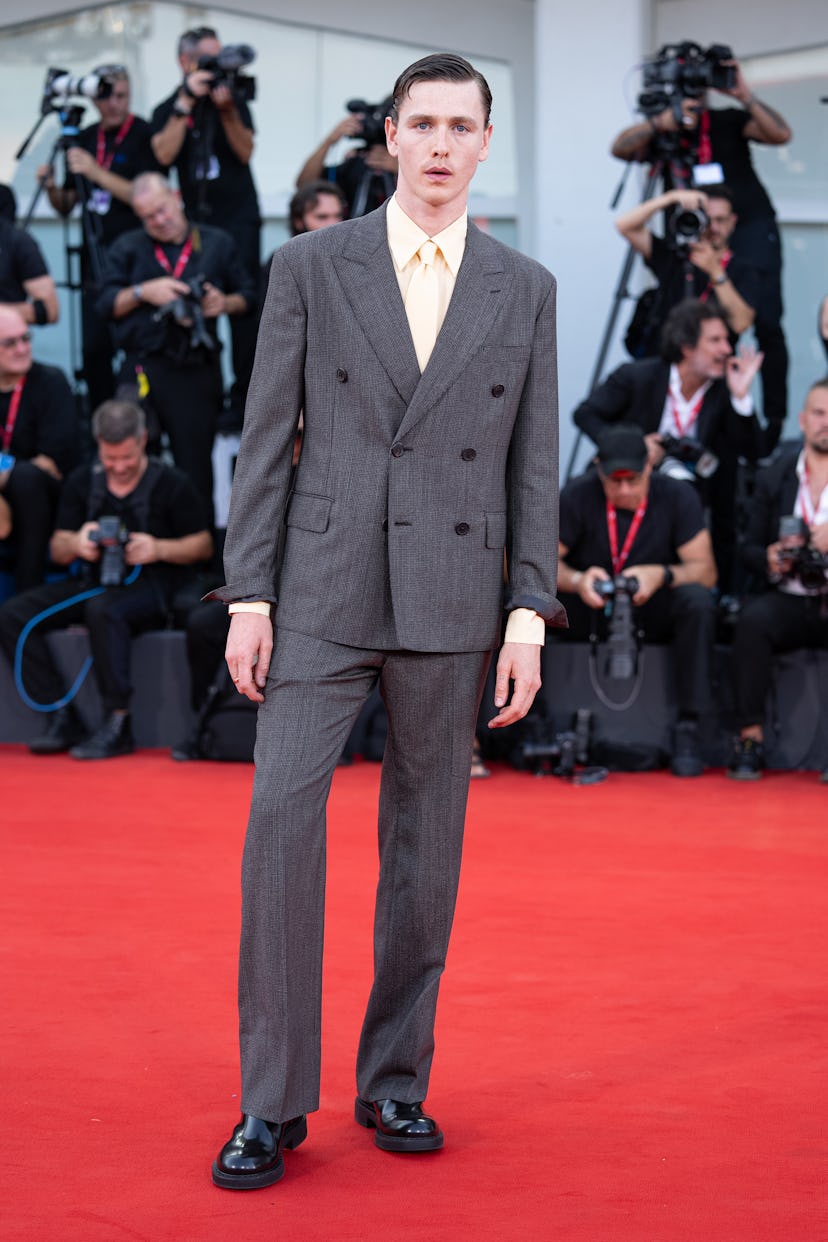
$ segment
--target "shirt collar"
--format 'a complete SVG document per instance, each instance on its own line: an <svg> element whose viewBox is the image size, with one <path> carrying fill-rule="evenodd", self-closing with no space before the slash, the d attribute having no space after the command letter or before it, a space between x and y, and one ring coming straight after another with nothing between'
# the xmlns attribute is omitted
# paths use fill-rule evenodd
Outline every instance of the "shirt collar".
<svg viewBox="0 0 828 1242"><path fill-rule="evenodd" d="M702 399L711 386L712 380L705 381L689 398L683 398L681 378L677 364L672 364L670 369L669 388L670 394L681 408L693 406L697 400Z"/></svg>
<svg viewBox="0 0 828 1242"><path fill-rule="evenodd" d="M401 272L414 257L424 241L429 240L429 236L399 206L395 194L388 202L386 219L388 243L397 271ZM439 248L452 275L456 278L464 253L468 223L468 214L466 210L455 221L431 238Z"/></svg>

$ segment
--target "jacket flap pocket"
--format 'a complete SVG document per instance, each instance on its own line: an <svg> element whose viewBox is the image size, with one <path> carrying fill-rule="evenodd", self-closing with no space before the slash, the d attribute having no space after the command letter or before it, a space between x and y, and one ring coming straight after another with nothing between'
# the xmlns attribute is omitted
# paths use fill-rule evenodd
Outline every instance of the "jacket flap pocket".
<svg viewBox="0 0 828 1242"><path fill-rule="evenodd" d="M485 547L497 549L505 546L506 534L507 516L505 511L485 514L486 530Z"/></svg>
<svg viewBox="0 0 828 1242"><path fill-rule="evenodd" d="M324 533L328 527L332 502L330 498L295 492L291 499L286 518L286 524L291 527L297 527L311 532Z"/></svg>

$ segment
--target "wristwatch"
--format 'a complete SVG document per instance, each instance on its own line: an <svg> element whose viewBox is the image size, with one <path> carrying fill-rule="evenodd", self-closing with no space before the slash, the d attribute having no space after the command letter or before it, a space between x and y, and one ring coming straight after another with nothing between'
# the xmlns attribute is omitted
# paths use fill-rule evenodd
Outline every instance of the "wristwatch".
<svg viewBox="0 0 828 1242"><path fill-rule="evenodd" d="M663 570L664 576L663 587L668 588L672 586L674 579L674 574L672 568L668 565L664 565Z"/></svg>
<svg viewBox="0 0 828 1242"><path fill-rule="evenodd" d="M723 285L729 278L726 272L723 272L721 275L714 279L712 283L717 286Z"/></svg>
<svg viewBox="0 0 828 1242"><path fill-rule="evenodd" d="M177 101L173 103L172 112L175 116L182 118L188 118L191 114L190 110L184 107Z"/></svg>
<svg viewBox="0 0 828 1242"><path fill-rule="evenodd" d="M141 284L134 284L131 291L137 302L141 302L143 300L142 295L142 288Z"/></svg>

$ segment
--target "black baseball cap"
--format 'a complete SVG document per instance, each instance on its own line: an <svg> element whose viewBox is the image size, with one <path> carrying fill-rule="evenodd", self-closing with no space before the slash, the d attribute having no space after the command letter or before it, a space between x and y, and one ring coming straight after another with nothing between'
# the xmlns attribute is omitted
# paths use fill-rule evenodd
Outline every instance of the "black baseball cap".
<svg viewBox="0 0 828 1242"><path fill-rule="evenodd" d="M634 424L620 423L606 429L601 435L598 444L597 458L603 474L608 476L621 472L638 474L643 471L648 455L644 435L640 427Z"/></svg>

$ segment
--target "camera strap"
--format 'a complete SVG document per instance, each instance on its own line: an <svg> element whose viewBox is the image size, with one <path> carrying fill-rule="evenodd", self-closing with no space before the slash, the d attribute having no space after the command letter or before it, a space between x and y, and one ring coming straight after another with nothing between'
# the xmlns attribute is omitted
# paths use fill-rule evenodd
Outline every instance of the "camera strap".
<svg viewBox="0 0 828 1242"><path fill-rule="evenodd" d="M143 475L133 491L121 499L125 502L121 509L128 509L136 531L141 532L147 531L149 523L150 500L154 488L165 468L157 458L150 457ZM89 493L88 493L86 522L98 520L107 492L106 471L97 461L92 468Z"/></svg>
<svg viewBox="0 0 828 1242"><path fill-rule="evenodd" d="M193 235L190 233L179 255L174 267L170 263L168 258L159 244L154 245L154 253L157 261L164 270L176 280L180 277L185 268L193 250Z"/></svg>
<svg viewBox="0 0 828 1242"><path fill-rule="evenodd" d="M115 136L111 150L106 154L106 131L101 123L98 127L96 145L96 163L106 170L110 169L117 149L129 132L135 119L133 114L129 114Z"/></svg>
<svg viewBox="0 0 828 1242"><path fill-rule="evenodd" d="M14 431L23 390L27 376L24 374L17 382L12 393L2 439L2 453L8 453Z"/></svg>
<svg viewBox="0 0 828 1242"><path fill-rule="evenodd" d="M629 557L631 549L646 512L649 499L646 496L635 512L623 546L619 554L618 545L618 527L616 507L608 501L606 507L608 535L614 576L618 574L626 563Z"/></svg>

